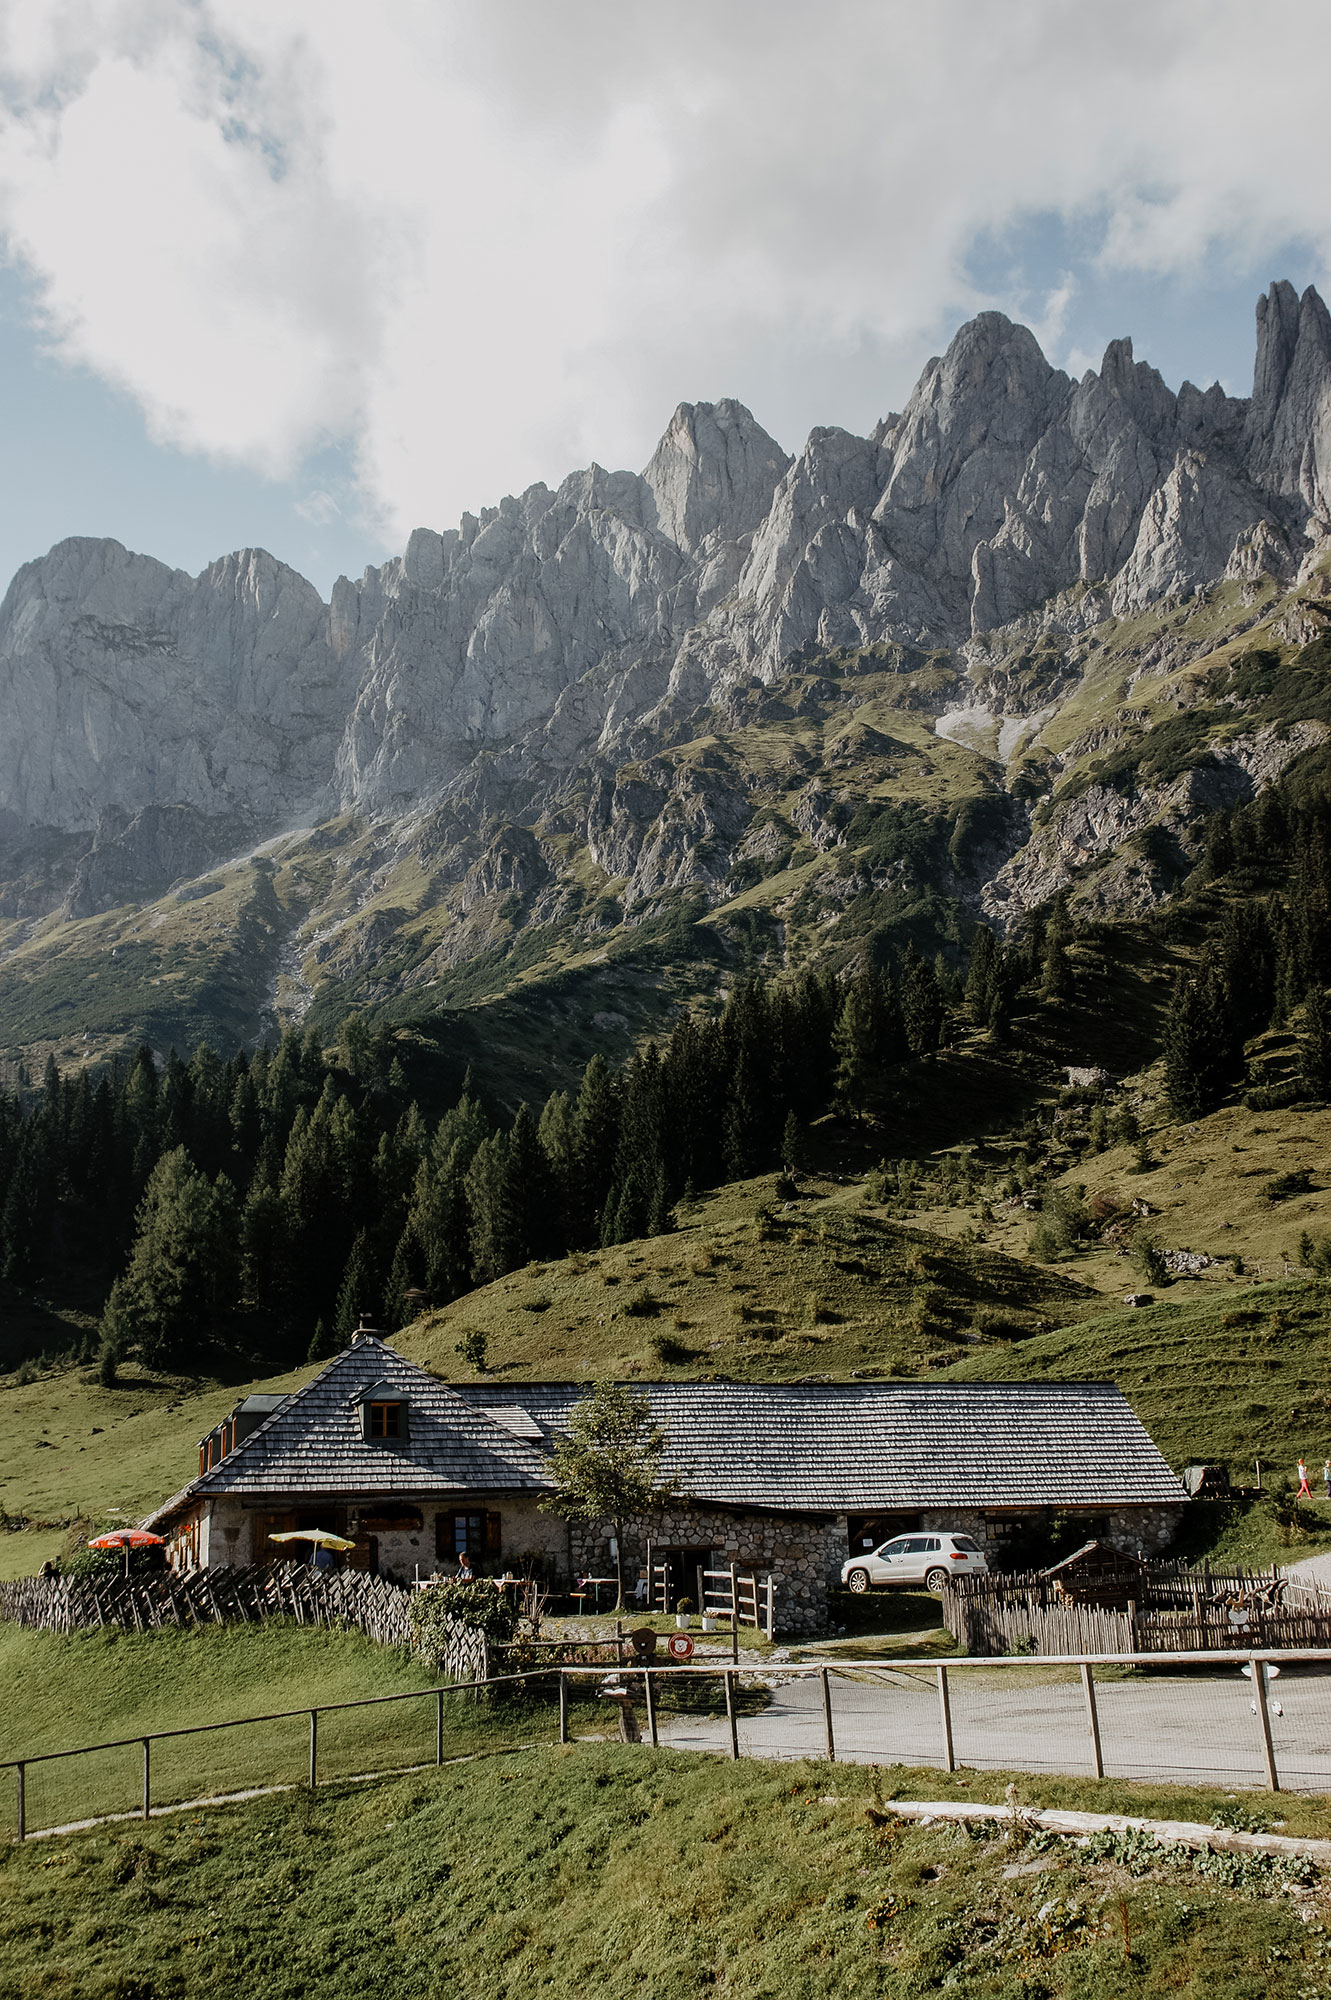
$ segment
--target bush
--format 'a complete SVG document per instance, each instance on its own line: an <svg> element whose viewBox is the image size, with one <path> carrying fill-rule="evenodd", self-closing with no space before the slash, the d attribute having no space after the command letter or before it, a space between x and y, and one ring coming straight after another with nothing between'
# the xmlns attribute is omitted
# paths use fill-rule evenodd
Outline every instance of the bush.
<svg viewBox="0 0 1331 2000"><path fill-rule="evenodd" d="M664 1366L682 1365L694 1358L694 1350L674 1336L663 1331L656 1331L651 1337L649 1345L654 1358Z"/></svg>
<svg viewBox="0 0 1331 2000"><path fill-rule="evenodd" d="M481 1578L470 1583L444 1582L413 1593L410 1606L415 1648L429 1664L438 1665L443 1658L447 1639L458 1625L480 1631L491 1644L511 1641L517 1629L518 1613L508 1594Z"/></svg>
<svg viewBox="0 0 1331 2000"><path fill-rule="evenodd" d="M1263 1197L1269 1202L1274 1204L1311 1191L1311 1170L1303 1169L1277 1176L1268 1181L1261 1190Z"/></svg>
<svg viewBox="0 0 1331 2000"><path fill-rule="evenodd" d="M486 1373L488 1354L488 1334L480 1329L472 1329L465 1333L462 1339L456 1343L455 1351L464 1362L479 1373Z"/></svg>
<svg viewBox="0 0 1331 2000"><path fill-rule="evenodd" d="M1161 1249L1149 1232L1139 1230L1133 1238L1131 1257L1134 1266L1149 1286L1162 1289L1170 1283L1170 1274L1164 1261Z"/></svg>

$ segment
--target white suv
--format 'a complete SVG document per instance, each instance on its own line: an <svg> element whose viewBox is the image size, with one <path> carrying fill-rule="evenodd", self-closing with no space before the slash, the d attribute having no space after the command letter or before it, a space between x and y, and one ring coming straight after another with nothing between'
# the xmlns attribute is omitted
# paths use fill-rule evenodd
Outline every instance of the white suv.
<svg viewBox="0 0 1331 2000"><path fill-rule="evenodd" d="M853 1558L842 1567L841 1580L852 1592L861 1593L877 1587L923 1584L931 1593L940 1594L949 1575L973 1575L987 1572L986 1557L969 1535L939 1533L902 1536L888 1541L871 1553Z"/></svg>

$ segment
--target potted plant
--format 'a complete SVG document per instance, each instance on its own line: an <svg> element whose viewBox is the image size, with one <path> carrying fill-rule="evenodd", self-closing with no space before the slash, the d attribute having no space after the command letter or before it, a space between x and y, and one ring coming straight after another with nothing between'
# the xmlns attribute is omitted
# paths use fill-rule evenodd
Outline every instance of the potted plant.
<svg viewBox="0 0 1331 2000"><path fill-rule="evenodd" d="M701 1618L701 1628L704 1633L713 1632L718 1629L718 1620L714 1614L709 1614L704 1606Z"/></svg>
<svg viewBox="0 0 1331 2000"><path fill-rule="evenodd" d="M683 1596L677 1601L675 1609L676 1615L675 1621L678 1629L684 1630L688 1628L690 1615L695 1607L692 1599L687 1596Z"/></svg>

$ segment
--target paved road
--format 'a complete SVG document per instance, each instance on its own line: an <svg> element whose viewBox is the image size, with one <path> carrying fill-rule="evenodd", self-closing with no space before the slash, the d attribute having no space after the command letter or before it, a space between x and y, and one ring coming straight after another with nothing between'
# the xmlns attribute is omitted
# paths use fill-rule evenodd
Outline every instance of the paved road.
<svg viewBox="0 0 1331 2000"><path fill-rule="evenodd" d="M1251 1688L1234 1667L1209 1676L1102 1681L1096 1687L1105 1775L1264 1788L1267 1779L1258 1719L1251 1706ZM1088 1720L1080 1683L1036 1678L1038 1670L970 1673L954 1664L949 1675L955 1757L964 1766L1087 1775L1093 1770ZM938 1765L944 1763L938 1693L932 1673L886 1670L877 1674L831 1675L836 1756L846 1761ZM1287 1669L1272 1686L1272 1732L1281 1785L1289 1790L1331 1791L1331 1673ZM739 1720L741 1753L773 1758L823 1757L825 1742L821 1684L816 1675L774 1684L766 1711ZM729 1729L718 1692L716 1713L706 1717L661 1717L661 1740L680 1749L729 1751Z"/></svg>

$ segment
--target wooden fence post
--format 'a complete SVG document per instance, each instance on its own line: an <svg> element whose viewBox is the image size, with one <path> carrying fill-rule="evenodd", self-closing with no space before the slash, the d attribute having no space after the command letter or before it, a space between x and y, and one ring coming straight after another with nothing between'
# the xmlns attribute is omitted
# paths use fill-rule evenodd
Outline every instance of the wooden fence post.
<svg viewBox="0 0 1331 2000"><path fill-rule="evenodd" d="M729 1724L732 1760L739 1760L739 1747L734 1688L734 1674L727 1670L724 1675L726 1707Z"/></svg>
<svg viewBox="0 0 1331 2000"><path fill-rule="evenodd" d="M955 1762L948 1673L946 1666L940 1664L936 1669L940 1718L943 1743L944 1767L949 1772L955 1771Z"/></svg>
<svg viewBox="0 0 1331 2000"><path fill-rule="evenodd" d="M561 1744L567 1744L569 1740L569 1718L567 1674L561 1669L559 1673L559 1694L560 1740Z"/></svg>
<svg viewBox="0 0 1331 2000"><path fill-rule="evenodd" d="M766 1611L766 1635L769 1643L774 1643L775 1637L775 1580L774 1573L769 1572L766 1587L767 1604Z"/></svg>
<svg viewBox="0 0 1331 2000"><path fill-rule="evenodd" d="M699 1565L696 1569L696 1586L698 1602L698 1609L700 1617L707 1613L707 1590L706 1573L703 1566ZM668 1606L663 1601L663 1609L668 1610ZM663 1600L666 1593L663 1588Z"/></svg>
<svg viewBox="0 0 1331 2000"><path fill-rule="evenodd" d="M829 1670L823 1668L820 1674L824 1714L826 1754L829 1762L836 1762Z"/></svg>
<svg viewBox="0 0 1331 2000"><path fill-rule="evenodd" d="M1090 1662L1083 1662L1080 1669L1086 1707L1092 1749L1094 1777L1101 1780L1104 1775L1102 1749L1093 1671Z"/></svg>
<svg viewBox="0 0 1331 2000"><path fill-rule="evenodd" d="M1254 1704L1258 1717L1265 1763L1271 1792L1276 1792L1280 1789L1270 1722L1265 1664L1253 1658L1250 1662L1254 1691Z"/></svg>
<svg viewBox="0 0 1331 2000"><path fill-rule="evenodd" d="M644 1680L646 1711L648 1723L650 1743L654 1748L658 1746L658 1728L652 1677L653 1671L650 1667L645 1667L643 1675Z"/></svg>
<svg viewBox="0 0 1331 2000"><path fill-rule="evenodd" d="M652 1539L648 1537L645 1544L646 1566L646 1595L645 1600L647 1615L652 1615L655 1609L654 1598L654 1545Z"/></svg>

